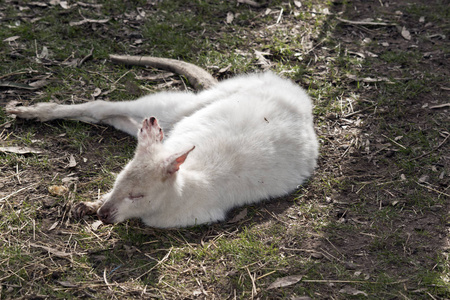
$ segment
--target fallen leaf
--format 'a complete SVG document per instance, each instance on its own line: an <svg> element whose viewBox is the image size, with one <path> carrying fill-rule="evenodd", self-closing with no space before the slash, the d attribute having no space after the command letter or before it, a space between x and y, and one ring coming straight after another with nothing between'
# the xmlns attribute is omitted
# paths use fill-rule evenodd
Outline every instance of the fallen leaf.
<svg viewBox="0 0 450 300"><path fill-rule="evenodd" d="M358 295L362 295L367 297L368 295L368 294L362 291L360 291L352 287L348 286L347 286L338 291L341 293L355 296Z"/></svg>
<svg viewBox="0 0 450 300"><path fill-rule="evenodd" d="M226 67L222 68L218 71L220 73L224 73L228 71L232 66L232 64L228 64Z"/></svg>
<svg viewBox="0 0 450 300"><path fill-rule="evenodd" d="M99 96L102 92L102 91L101 89L97 87L91 95L91 96L95 98Z"/></svg>
<svg viewBox="0 0 450 300"><path fill-rule="evenodd" d="M12 42L20 38L20 36L13 36L8 38L7 38L2 41L4 42Z"/></svg>
<svg viewBox="0 0 450 300"><path fill-rule="evenodd" d="M74 288L79 286L75 284L68 281L57 281L57 283L64 287L70 288Z"/></svg>
<svg viewBox="0 0 450 300"><path fill-rule="evenodd" d="M284 278L279 278L272 283L267 289L269 290L271 289L289 286L295 284L301 280L303 276L304 275L291 275L293 276L282 277Z"/></svg>
<svg viewBox="0 0 450 300"><path fill-rule="evenodd" d="M54 222L51 226L50 226L48 230L50 231L56 228L59 223L59 221Z"/></svg>
<svg viewBox="0 0 450 300"><path fill-rule="evenodd" d="M253 7L257 7L255 8L261 7L261 4L257 3L256 1L250 0L237 0L238 3L247 4Z"/></svg>
<svg viewBox="0 0 450 300"><path fill-rule="evenodd" d="M401 33L402 37L406 39L407 40L411 40L411 35L409 31L404 27L403 27L401 31Z"/></svg>
<svg viewBox="0 0 450 300"><path fill-rule="evenodd" d="M68 188L64 186L57 185L53 185L49 187L48 186L48 190L51 195L56 196L61 196L67 193L68 192Z"/></svg>
<svg viewBox="0 0 450 300"><path fill-rule="evenodd" d="M72 153L69 158L69 163L67 167L70 168L74 168L77 164L77 163Z"/></svg>
<svg viewBox="0 0 450 300"><path fill-rule="evenodd" d="M47 47L45 46L43 46L41 53L37 55L37 58L40 59L47 59L49 55L49 51Z"/></svg>
<svg viewBox="0 0 450 300"><path fill-rule="evenodd" d="M12 146L8 147L0 147L0 152L5 152L19 154L28 154L32 153L33 154L38 154L42 153L42 151L34 148L26 147L19 147Z"/></svg>
<svg viewBox="0 0 450 300"><path fill-rule="evenodd" d="M69 6L67 1L62 1L59 3L62 8L67 10L68 9L71 7Z"/></svg>
<svg viewBox="0 0 450 300"><path fill-rule="evenodd" d="M70 175L66 177L61 180L64 183L69 183L78 181L79 178L77 177L69 177L72 175Z"/></svg>
<svg viewBox="0 0 450 300"><path fill-rule="evenodd" d="M42 7L47 7L47 4L42 2L29 2L28 5Z"/></svg>
<svg viewBox="0 0 450 300"><path fill-rule="evenodd" d="M98 220L93 223L91 225L92 230L95 231L99 228L99 226L103 224L103 222L99 220Z"/></svg>
<svg viewBox="0 0 450 300"><path fill-rule="evenodd" d="M418 180L419 183L424 183L428 181L429 177L428 175L422 175Z"/></svg>
<svg viewBox="0 0 450 300"><path fill-rule="evenodd" d="M48 81L46 80L39 80L29 83L29 87L30 86L36 89L46 86L48 83Z"/></svg>
<svg viewBox="0 0 450 300"><path fill-rule="evenodd" d="M257 50L254 50L254 53L258 61L258 64L262 66L263 69L265 69L269 68L271 64L269 60L268 60L263 56L268 55L272 55L268 52L261 52Z"/></svg>
<svg viewBox="0 0 450 300"><path fill-rule="evenodd" d="M233 22L234 18L234 14L232 12L228 12L227 14L226 21L227 24L231 24Z"/></svg>

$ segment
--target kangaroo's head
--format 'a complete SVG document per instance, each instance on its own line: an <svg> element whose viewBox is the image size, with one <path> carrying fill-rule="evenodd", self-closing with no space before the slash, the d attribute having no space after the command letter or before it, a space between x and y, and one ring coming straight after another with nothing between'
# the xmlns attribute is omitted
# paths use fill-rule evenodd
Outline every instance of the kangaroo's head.
<svg viewBox="0 0 450 300"><path fill-rule="evenodd" d="M134 157L125 167L117 177L111 192L107 194L104 203L97 213L100 219L105 223L117 223L132 218L137 218L148 217L157 212L163 209L165 205L177 191L176 180L178 170L194 147L189 150L177 153L169 153L164 147L162 141L164 136L163 131L160 127L156 118L152 117L144 120L138 134L138 143Z"/></svg>

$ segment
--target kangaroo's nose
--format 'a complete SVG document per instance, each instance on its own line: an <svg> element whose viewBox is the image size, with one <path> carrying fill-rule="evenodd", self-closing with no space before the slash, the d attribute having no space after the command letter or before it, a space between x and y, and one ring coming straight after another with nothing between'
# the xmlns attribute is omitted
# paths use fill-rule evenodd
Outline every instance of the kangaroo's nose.
<svg viewBox="0 0 450 300"><path fill-rule="evenodd" d="M110 209L108 208L102 207L98 210L97 214L99 218L103 223L108 224L112 223L110 219L110 214L111 216Z"/></svg>

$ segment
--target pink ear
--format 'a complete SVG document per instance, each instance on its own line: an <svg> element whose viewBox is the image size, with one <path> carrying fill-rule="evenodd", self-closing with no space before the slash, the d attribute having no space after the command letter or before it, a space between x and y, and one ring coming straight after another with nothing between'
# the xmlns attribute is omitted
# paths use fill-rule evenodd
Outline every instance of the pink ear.
<svg viewBox="0 0 450 300"><path fill-rule="evenodd" d="M194 145L191 149L185 152L180 154L176 154L171 156L167 159L167 169L166 169L168 174L173 174L178 171L181 164L183 164L187 157L189 153L193 150L194 150L195 146Z"/></svg>

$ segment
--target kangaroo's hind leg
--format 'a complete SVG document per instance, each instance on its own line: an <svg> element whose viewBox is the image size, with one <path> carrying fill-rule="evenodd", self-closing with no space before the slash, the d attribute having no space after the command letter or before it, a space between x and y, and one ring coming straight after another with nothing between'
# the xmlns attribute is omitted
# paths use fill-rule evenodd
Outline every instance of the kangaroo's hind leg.
<svg viewBox="0 0 450 300"><path fill-rule="evenodd" d="M40 103L30 106L17 106L17 102L10 102L6 108L7 113L16 115L17 117L27 119L37 119L43 122L56 119L70 119L93 123L102 123L110 125L131 135L136 136L138 130L140 125L140 117L135 117L129 110L125 109L126 102L109 102L99 100L81 104L69 105L62 105L54 103Z"/></svg>

